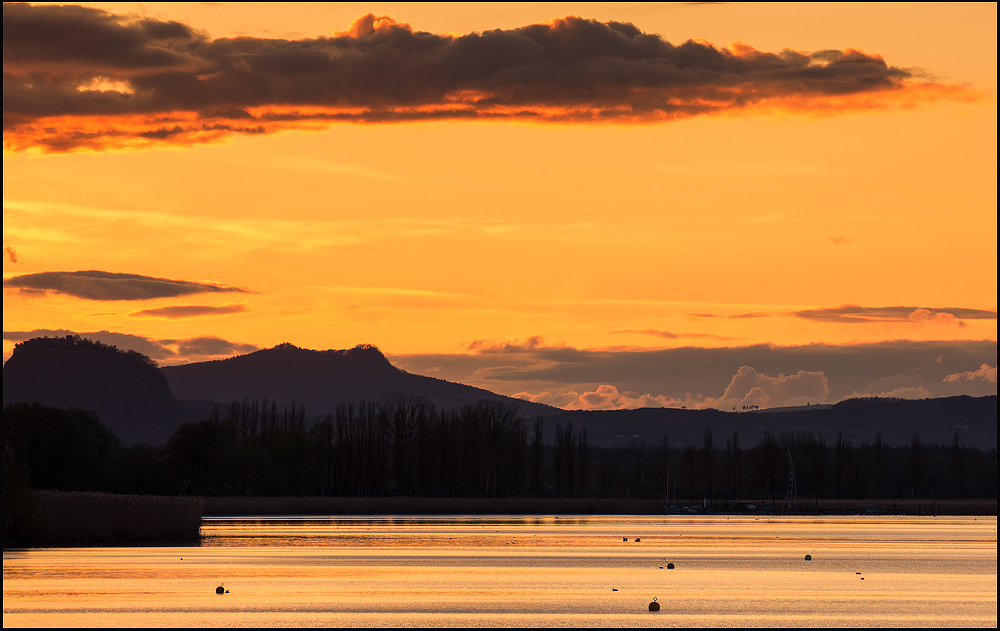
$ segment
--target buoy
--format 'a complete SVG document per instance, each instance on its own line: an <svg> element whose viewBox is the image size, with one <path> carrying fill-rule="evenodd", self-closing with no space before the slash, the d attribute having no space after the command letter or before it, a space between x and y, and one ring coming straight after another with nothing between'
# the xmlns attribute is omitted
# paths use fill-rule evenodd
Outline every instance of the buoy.
<svg viewBox="0 0 1000 631"><path fill-rule="evenodd" d="M222 594L226 592L222 584L216 588L216 593L218 594Z"/></svg>
<svg viewBox="0 0 1000 631"><path fill-rule="evenodd" d="M810 554L806 554L803 560L810 561L812 560L812 556Z"/></svg>
<svg viewBox="0 0 1000 631"><path fill-rule="evenodd" d="M673 569L675 568L674 563L673 564L672 562L667 564L667 569Z"/></svg>
<svg viewBox="0 0 1000 631"><path fill-rule="evenodd" d="M623 542L627 542L628 540L628 538L627 537L623 537Z"/></svg>
<svg viewBox="0 0 1000 631"><path fill-rule="evenodd" d="M658 602L657 601L656 597L654 597L653 601L649 603L649 611L654 612L656 612L660 610L660 606Z"/></svg>

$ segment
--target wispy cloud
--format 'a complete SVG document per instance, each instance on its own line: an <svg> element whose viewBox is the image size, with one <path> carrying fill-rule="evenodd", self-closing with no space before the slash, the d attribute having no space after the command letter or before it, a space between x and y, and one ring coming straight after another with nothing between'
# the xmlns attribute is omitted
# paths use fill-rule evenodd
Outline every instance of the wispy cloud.
<svg viewBox="0 0 1000 631"><path fill-rule="evenodd" d="M994 311L966 308L932 308L905 306L877 307L866 307L855 305L845 305L841 307L800 310L792 313L794 317L820 322L853 323L898 322L926 323L965 326L960 320L996 320L998 312Z"/></svg>
<svg viewBox="0 0 1000 631"><path fill-rule="evenodd" d="M730 315L724 315L709 313L692 313L686 314L691 317L700 318L714 318L737 319L749 319L771 317L773 314L765 312L749 312Z"/></svg>
<svg viewBox="0 0 1000 631"><path fill-rule="evenodd" d="M855 237L833 236L829 237L828 236L828 240L837 245L845 245L853 241Z"/></svg>
<svg viewBox="0 0 1000 631"><path fill-rule="evenodd" d="M178 319L216 315L234 314L249 311L249 307L244 304L231 304L222 306L182 305L145 309L130 313L130 317L147 317L173 319Z"/></svg>
<svg viewBox="0 0 1000 631"><path fill-rule="evenodd" d="M3 288L21 293L36 294L59 293L85 299L102 301L141 300L206 293L250 293L247 289L212 283L157 278L133 274L89 270L72 272L44 272L11 277L3 281Z"/></svg>
<svg viewBox="0 0 1000 631"><path fill-rule="evenodd" d="M16 265L22 262L15 249L5 243L3 249L3 253L4 261Z"/></svg>
<svg viewBox="0 0 1000 631"><path fill-rule="evenodd" d="M706 333L692 332L675 333L669 331L654 329L645 329L641 330L621 330L611 331L610 334L637 334L656 337L673 340L690 338L695 339L736 340L737 338Z"/></svg>
<svg viewBox="0 0 1000 631"><path fill-rule="evenodd" d="M222 244L250 249L268 247L280 250L314 250L388 239L408 239L451 234L479 234L501 239L585 242L607 242L607 232L593 225L551 223L532 226L494 219L464 216L428 216L333 220L289 220L258 217L244 219L170 213L140 208L108 208L4 199L5 232L28 241L72 242L81 240L80 235L103 222L114 222L119 225L155 229L155 234L208 247Z"/></svg>
<svg viewBox="0 0 1000 631"><path fill-rule="evenodd" d="M208 142L233 134L261 134L285 128L316 128L340 121L372 123L424 120L517 119L554 122L656 122L720 113L790 111L833 113L909 105L930 100L979 98L969 88L937 84L908 69L888 65L882 57L853 49L769 53L739 42L724 48L692 40L676 45L627 23L598 21L569 16L548 23L455 36L420 32L387 16L366 15L331 37L292 40L249 37L215 39L185 23L125 16L80 6L4 5L4 147L9 150L62 151Z"/></svg>

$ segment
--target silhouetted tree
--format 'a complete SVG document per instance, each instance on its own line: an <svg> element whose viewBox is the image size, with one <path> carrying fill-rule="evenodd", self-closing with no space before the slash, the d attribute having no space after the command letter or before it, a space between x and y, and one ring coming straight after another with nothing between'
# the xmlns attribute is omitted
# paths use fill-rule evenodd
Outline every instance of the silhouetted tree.
<svg viewBox="0 0 1000 631"><path fill-rule="evenodd" d="M707 428L704 433L703 440L703 455L704 459L703 468L703 494L706 499L713 498L714 487L713 482L713 475L715 471L715 453L713 433L711 429Z"/></svg>
<svg viewBox="0 0 1000 631"><path fill-rule="evenodd" d="M822 434L819 434L818 439L814 444L813 451L813 466L815 505L818 510L818 500L822 491L826 475L826 444Z"/></svg>
<svg viewBox="0 0 1000 631"><path fill-rule="evenodd" d="M964 470L964 457L962 445L960 443L960 438L958 430L956 430L953 439L949 454L949 459L952 490L956 497L962 487Z"/></svg>
<svg viewBox="0 0 1000 631"><path fill-rule="evenodd" d="M886 454L886 447L883 441L880 430L877 430L875 436L873 447L874 461L874 482L876 493L876 497L881 498L885 497L888 474L888 466Z"/></svg>
<svg viewBox="0 0 1000 631"><path fill-rule="evenodd" d="M544 476L544 456L543 445L544 421L541 416L536 416L534 423L534 429L533 438L531 446L532 462L532 478L531 482L533 490L537 494L541 492Z"/></svg>
<svg viewBox="0 0 1000 631"><path fill-rule="evenodd" d="M923 485L924 464L923 453L924 448L919 431L914 431L911 437L910 462L911 481L911 498L916 492L922 495Z"/></svg>
<svg viewBox="0 0 1000 631"><path fill-rule="evenodd" d="M778 441L770 431L765 430L763 440L760 445L763 461L767 485L767 493L769 501L774 502L774 493L777 487L778 481L779 452L780 452Z"/></svg>

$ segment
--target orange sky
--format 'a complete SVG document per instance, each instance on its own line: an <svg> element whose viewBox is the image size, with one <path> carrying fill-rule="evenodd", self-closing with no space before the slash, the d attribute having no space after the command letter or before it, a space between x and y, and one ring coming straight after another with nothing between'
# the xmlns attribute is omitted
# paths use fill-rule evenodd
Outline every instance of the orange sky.
<svg viewBox="0 0 1000 631"><path fill-rule="evenodd" d="M373 343L389 354L456 353L477 341L518 341L540 336L549 344L585 348L839 344L893 340L996 340L996 5L556 5L453 6L449 5L109 5L109 11L183 22L216 38L242 36L296 39L333 35L369 11L441 36L517 28L568 15L625 22L677 45L692 39L747 54L736 41L766 53L858 50L910 72L909 89L857 96L799 97L779 93L757 106L664 120L557 122L511 120L336 123L302 120L271 133L223 135L207 143L152 142L123 151L98 143L65 153L25 150L34 137L4 127L4 331L114 331L173 343L206 336L265 348L284 341L317 350ZM5 282L26 274L95 270L243 289L139 300L92 300L52 291L23 291ZM92 126L101 133L126 123L119 116L44 120L33 129ZM205 358L182 353L162 363ZM4 336L5 360L15 343Z"/></svg>

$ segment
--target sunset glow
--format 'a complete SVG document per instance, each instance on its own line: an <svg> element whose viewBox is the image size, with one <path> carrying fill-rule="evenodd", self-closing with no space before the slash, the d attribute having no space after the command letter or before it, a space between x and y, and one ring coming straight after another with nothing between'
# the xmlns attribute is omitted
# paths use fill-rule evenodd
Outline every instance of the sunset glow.
<svg viewBox="0 0 1000 631"><path fill-rule="evenodd" d="M996 137L996 5L502 5L97 5L4 5L4 359L23 338L73 332L144 352L163 365L226 357L286 342L315 350L373 344L404 369L569 408L737 405L759 387L769 406L829 402L851 395L931 396L996 394L997 286ZM676 350L688 348L721 359L701 384L682 383ZM755 361L751 348L791 349L773 369ZM844 376L849 356L872 370L853 381ZM879 362L902 345L920 352Z"/></svg>

